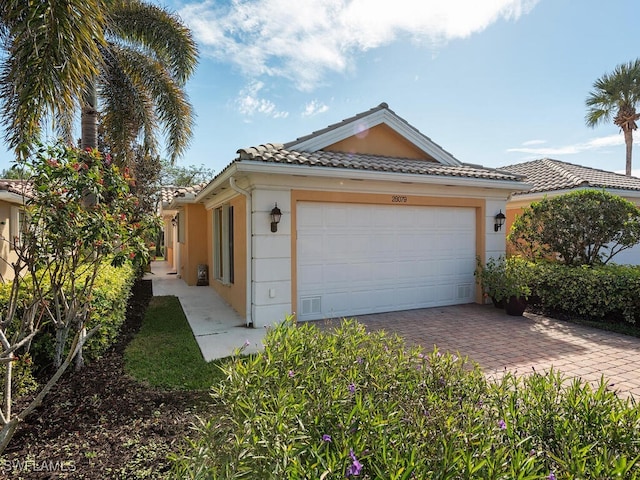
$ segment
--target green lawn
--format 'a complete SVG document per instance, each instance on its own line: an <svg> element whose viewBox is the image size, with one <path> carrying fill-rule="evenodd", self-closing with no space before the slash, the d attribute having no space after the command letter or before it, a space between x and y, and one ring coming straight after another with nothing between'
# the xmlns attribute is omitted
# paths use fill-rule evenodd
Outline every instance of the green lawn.
<svg viewBox="0 0 640 480"><path fill-rule="evenodd" d="M172 389L197 390L206 390L213 384L218 382L225 377L219 367L225 360L221 360L207 363L202 356L177 297L171 296L153 297L146 313L141 329L127 347L125 353L125 372L140 381L144 381L154 386Z"/></svg>

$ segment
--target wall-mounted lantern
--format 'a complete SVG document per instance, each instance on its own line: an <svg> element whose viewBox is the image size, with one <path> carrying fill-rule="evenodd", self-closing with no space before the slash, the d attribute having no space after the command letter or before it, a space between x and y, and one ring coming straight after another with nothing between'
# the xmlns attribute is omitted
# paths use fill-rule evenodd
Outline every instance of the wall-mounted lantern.
<svg viewBox="0 0 640 480"><path fill-rule="evenodd" d="M502 211L500 210L498 214L495 215L495 219L494 230L496 232L500 231L505 222L506 218Z"/></svg>
<svg viewBox="0 0 640 480"><path fill-rule="evenodd" d="M174 216L171 220L171 223L173 227L177 226L177 216Z"/></svg>
<svg viewBox="0 0 640 480"><path fill-rule="evenodd" d="M277 226L281 219L282 213L280 209L278 208L277 203L276 203L274 208L272 209L270 213L271 223L271 232L277 232Z"/></svg>

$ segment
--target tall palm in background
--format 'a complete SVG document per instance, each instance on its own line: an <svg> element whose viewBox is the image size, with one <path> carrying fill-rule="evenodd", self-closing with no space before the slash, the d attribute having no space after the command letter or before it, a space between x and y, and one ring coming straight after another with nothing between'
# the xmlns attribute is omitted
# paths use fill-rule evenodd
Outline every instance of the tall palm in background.
<svg viewBox="0 0 640 480"><path fill-rule="evenodd" d="M148 152L155 152L158 145L157 133L160 128L165 134L166 145L171 161L184 152L192 135L193 113L184 86L197 65L197 48L190 32L177 17L163 9L140 0L44 0L29 2L22 0L3 0L0 4L0 33L6 57L0 57L0 97L2 117L9 146L23 150L40 135L43 121L47 119L71 142L75 115L81 110L81 143L83 147L96 147L98 143L98 118L106 145L119 163L126 164L132 160L134 146L140 142Z"/></svg>
<svg viewBox="0 0 640 480"><path fill-rule="evenodd" d="M2 0L0 6L0 112L8 146L25 155L28 145L40 136L43 124L47 118L54 121L67 115L73 109L89 81L100 72L100 53L104 43L106 0L29 1L21 0Z"/></svg>
<svg viewBox="0 0 640 480"><path fill-rule="evenodd" d="M100 72L88 86L82 99L82 145L92 147L97 146L97 121L99 117L105 142L109 147L113 156L122 164L132 163L134 146L141 144L148 153L155 154L158 146L156 132L161 128L165 134L165 145L171 161L183 154L191 139L193 122L193 111L184 88L186 82L197 66L197 48L190 30L182 24L179 18L163 9L140 0L111 0L106 17L104 36L105 44L100 46L101 55Z"/></svg>
<svg viewBox="0 0 640 480"><path fill-rule="evenodd" d="M613 123L621 129L624 135L626 147L626 175L631 175L632 167L632 155L633 131L637 129L637 121L640 117L636 109L640 101L640 58L634 61L618 65L611 74L605 74L593 83L593 88L586 101L588 109L585 119L588 126L594 127L598 124L613 119Z"/></svg>

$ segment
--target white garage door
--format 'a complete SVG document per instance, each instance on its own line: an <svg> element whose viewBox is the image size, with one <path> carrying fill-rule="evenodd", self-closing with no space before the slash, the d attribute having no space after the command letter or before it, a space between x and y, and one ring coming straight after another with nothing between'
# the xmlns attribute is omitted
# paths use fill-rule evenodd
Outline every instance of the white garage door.
<svg viewBox="0 0 640 480"><path fill-rule="evenodd" d="M297 248L298 320L349 317L365 314L467 303L474 301L475 235L475 212L473 208L442 207L420 207L396 205L331 204L302 202L297 205Z"/></svg>

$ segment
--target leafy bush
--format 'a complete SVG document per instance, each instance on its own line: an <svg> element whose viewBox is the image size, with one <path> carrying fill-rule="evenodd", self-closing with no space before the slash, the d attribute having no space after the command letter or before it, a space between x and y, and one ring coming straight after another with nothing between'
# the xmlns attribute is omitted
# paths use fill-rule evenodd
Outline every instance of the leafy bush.
<svg viewBox="0 0 640 480"><path fill-rule="evenodd" d="M495 258L490 258L483 266L478 259L475 274L485 294L492 298L496 302L507 300L511 297L524 298L528 298L531 293L530 285L531 281L531 269L534 265L522 257L514 256L507 258L502 256Z"/></svg>
<svg viewBox="0 0 640 480"><path fill-rule="evenodd" d="M620 478L635 478L640 472L635 462L640 450L635 434L640 423L640 411L602 386L594 391L589 386L573 383L564 391L563 378L556 373L520 379L508 374L496 383L489 382L478 367L454 356L407 347L399 337L380 332L368 333L356 321L344 321L337 329L322 331L310 324L299 326L289 321L267 333L264 351L252 357L236 358L225 367L227 380L212 387L212 418L201 420L196 438L174 459L174 478L337 479L341 478L388 479L442 479L473 478L494 479L611 478L620 472Z"/></svg>
<svg viewBox="0 0 640 480"><path fill-rule="evenodd" d="M517 217L508 236L509 241L516 252L533 261L544 259L556 259L568 265L590 265L605 264L620 251L630 248L640 242L640 209L630 202L620 197L604 191L588 190L580 190L550 198L546 197L538 202L534 202Z"/></svg>
<svg viewBox="0 0 640 480"><path fill-rule="evenodd" d="M537 263L533 268L531 285L536 302L544 309L590 319L622 319L634 324L640 317L640 267L623 265L610 265L593 267L585 266L574 267L553 263Z"/></svg>
<svg viewBox="0 0 640 480"><path fill-rule="evenodd" d="M90 300L90 311L87 324L89 328L99 327L97 331L86 343L84 347L84 358L89 361L99 358L115 341L126 318L126 310L132 287L135 280L135 270L131 264L125 264L117 268L105 262L101 267L95 281ZM53 361L55 331L49 323L35 339L32 352L37 364L41 367ZM71 339L67 339L67 343L71 344Z"/></svg>

